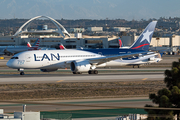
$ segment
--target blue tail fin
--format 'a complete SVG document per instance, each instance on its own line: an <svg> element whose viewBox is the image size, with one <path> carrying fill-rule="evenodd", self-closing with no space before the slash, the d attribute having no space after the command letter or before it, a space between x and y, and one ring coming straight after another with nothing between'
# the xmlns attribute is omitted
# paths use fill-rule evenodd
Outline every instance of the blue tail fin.
<svg viewBox="0 0 180 120"><path fill-rule="evenodd" d="M133 49L143 50L148 51L150 43L151 43L151 39L153 35L154 30L157 23L157 21L152 21L152 22L148 24L148 25L145 29L141 34L131 46L130 48Z"/></svg>
<svg viewBox="0 0 180 120"><path fill-rule="evenodd" d="M35 47L39 47L40 39L39 37L32 46Z"/></svg>

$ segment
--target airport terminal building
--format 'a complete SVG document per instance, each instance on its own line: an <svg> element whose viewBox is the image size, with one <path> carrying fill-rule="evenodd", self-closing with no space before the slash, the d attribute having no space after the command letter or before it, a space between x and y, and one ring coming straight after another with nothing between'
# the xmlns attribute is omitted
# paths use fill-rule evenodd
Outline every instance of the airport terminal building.
<svg viewBox="0 0 180 120"><path fill-rule="evenodd" d="M69 34L65 28L62 25L52 18L45 16L37 16L24 23L13 36L10 36L0 37L0 46L9 46L7 45L16 46L22 45L26 46L27 42L29 42L33 44L37 38L42 38L40 43L40 47L57 47L59 43L60 44L62 44L67 48L72 49L81 48L79 47L86 48L94 48L92 49L99 48L117 48L119 47L118 40L119 36L96 36L82 35L83 30L85 29L70 29L74 31L74 33L73 34ZM170 47L173 46L180 46L180 36L178 35L168 35L170 36L158 37L153 37L151 42L151 46L155 47L160 46ZM51 21L56 27L56 29L48 29L48 25L39 25L37 29L32 29L29 27L34 20L38 19L41 18L45 18ZM135 41L138 36L134 34L130 36L121 36L121 39L124 46L129 46ZM89 26L88 31L102 32L103 28L101 27L90 27ZM128 29L129 31L130 29L129 27L127 28L113 28L119 31L121 29L124 31Z"/></svg>

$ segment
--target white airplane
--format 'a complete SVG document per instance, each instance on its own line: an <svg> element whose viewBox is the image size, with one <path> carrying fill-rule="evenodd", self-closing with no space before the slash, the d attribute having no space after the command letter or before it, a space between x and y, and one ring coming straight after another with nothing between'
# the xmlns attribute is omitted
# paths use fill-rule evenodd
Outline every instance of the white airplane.
<svg viewBox="0 0 180 120"><path fill-rule="evenodd" d="M70 49L60 50L50 50L30 51L26 51L15 55L8 61L6 65L11 68L17 69L20 71L20 75L24 75L24 69L39 69L43 72L49 72L58 70L58 68L66 68L70 67L73 74L79 74L83 72L87 72L90 74L98 74L98 70L94 70L99 67L118 66L126 65L144 61L145 62L150 61L148 62L154 61L158 62L162 60L160 55L159 53L149 52L148 51L149 46L157 21L154 21L150 23L149 24L136 41L132 44L131 49L88 49L74 50Z"/></svg>
<svg viewBox="0 0 180 120"><path fill-rule="evenodd" d="M40 41L40 38L38 38L33 45L32 47L29 42L28 42L27 46L20 46L8 47L8 45L4 51L6 53L16 54L17 53L30 50L38 50Z"/></svg>

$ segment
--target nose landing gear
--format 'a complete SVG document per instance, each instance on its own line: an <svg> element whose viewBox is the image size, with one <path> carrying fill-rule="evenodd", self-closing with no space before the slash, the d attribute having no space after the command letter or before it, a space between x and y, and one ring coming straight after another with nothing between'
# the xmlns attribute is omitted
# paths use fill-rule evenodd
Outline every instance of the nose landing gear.
<svg viewBox="0 0 180 120"><path fill-rule="evenodd" d="M22 71L21 70L20 75L24 75L24 71Z"/></svg>
<svg viewBox="0 0 180 120"><path fill-rule="evenodd" d="M24 75L24 69L21 68L17 70L20 71L20 75Z"/></svg>

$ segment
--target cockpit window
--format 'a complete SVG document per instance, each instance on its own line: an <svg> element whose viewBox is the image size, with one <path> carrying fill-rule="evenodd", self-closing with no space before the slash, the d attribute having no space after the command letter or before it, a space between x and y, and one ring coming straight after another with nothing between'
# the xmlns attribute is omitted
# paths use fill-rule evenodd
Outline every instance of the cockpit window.
<svg viewBox="0 0 180 120"><path fill-rule="evenodd" d="M10 59L18 59L18 57L13 57Z"/></svg>

